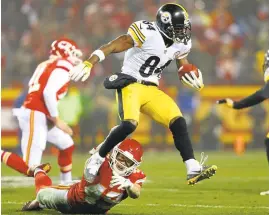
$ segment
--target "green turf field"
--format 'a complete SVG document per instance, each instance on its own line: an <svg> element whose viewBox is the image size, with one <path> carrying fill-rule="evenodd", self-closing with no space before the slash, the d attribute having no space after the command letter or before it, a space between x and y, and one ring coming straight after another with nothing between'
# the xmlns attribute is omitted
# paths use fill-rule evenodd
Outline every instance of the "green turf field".
<svg viewBox="0 0 269 215"><path fill-rule="evenodd" d="M259 196L260 191L269 190L269 171L267 162L265 156L265 152L262 151L258 152L250 152L242 156L237 156L229 152L215 153L213 152L209 153L209 159L208 163L217 165L219 169L216 175L211 179L203 182L192 187L187 185L185 179L185 167L181 161L178 153L167 152L159 153L145 153L143 161L142 170L146 173L148 181L143 188L141 198L136 200L128 199L124 201L119 205L112 209L109 214L118 214L149 215L153 214L168 215L206 215L210 214L223 215L242 215L246 214L253 215L262 215L269 214L269 196ZM22 179L16 188L8 187L12 182L4 182L2 177L2 214L58 214L57 212L46 210L38 212L32 212L24 213L20 212L23 202L34 198L34 187L29 187L20 188L20 184L23 185L26 180ZM84 163L87 155L74 155L73 175L79 177L83 169ZM53 167L50 176L58 176L58 168L56 164L56 158L52 157L44 157L43 161L50 161ZM2 176L18 176L20 175L2 165ZM199 153L196 157L199 158Z"/></svg>

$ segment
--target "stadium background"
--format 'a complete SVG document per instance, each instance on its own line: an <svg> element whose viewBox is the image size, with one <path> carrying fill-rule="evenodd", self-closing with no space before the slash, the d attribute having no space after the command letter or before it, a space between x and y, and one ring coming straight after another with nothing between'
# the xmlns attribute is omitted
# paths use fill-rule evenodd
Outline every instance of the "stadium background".
<svg viewBox="0 0 269 215"><path fill-rule="evenodd" d="M236 111L214 105L217 99L227 97L238 99L252 93L263 84L262 64L265 50L269 48L269 9L268 0L182 0L176 2L185 6L189 12L192 24L192 39L193 47L188 59L200 68L203 74L205 85L204 90L199 93L185 87L180 83L177 77L175 63L164 72L160 87L176 100L186 118L195 147L200 150L209 149L223 150L231 147L236 143L246 143L249 149L263 147L263 140L269 127L269 106L268 101L251 109ZM156 0L19 0L1 0L2 20L1 36L2 104L1 114L2 124L2 147L11 150L19 151L19 133L16 121L11 112L12 108L20 106L27 91L27 83L35 68L38 63L48 58L48 52L52 41L63 36L69 37L77 41L83 52L86 59L95 48L126 32L130 24L134 21L143 19L153 21L158 8L162 4L171 1ZM78 151L88 149L102 141L112 127L118 123L117 108L114 97L114 92L104 89L102 83L105 76L120 71L124 54L120 53L108 57L105 61L94 68L90 81L86 84L73 84L68 94L59 105L60 112L63 119L73 126L75 132L74 136ZM141 141L145 148L156 149L173 148L173 141L169 131L142 115L140 123L133 137Z"/></svg>

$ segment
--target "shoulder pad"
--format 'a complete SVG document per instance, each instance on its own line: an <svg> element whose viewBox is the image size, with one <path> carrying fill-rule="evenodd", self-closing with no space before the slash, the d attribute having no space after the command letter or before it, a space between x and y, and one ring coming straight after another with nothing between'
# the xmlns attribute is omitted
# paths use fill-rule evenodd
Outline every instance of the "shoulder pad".
<svg viewBox="0 0 269 215"><path fill-rule="evenodd" d="M131 24L131 25L128 30L128 34L132 37L135 43L135 46L141 47L143 44L156 29L153 23L143 20L141 21L137 21Z"/></svg>

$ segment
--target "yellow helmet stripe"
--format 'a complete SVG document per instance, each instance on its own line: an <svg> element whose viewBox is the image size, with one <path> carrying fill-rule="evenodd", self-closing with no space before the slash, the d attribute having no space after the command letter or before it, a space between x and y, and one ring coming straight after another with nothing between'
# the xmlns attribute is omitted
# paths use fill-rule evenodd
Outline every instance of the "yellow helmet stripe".
<svg viewBox="0 0 269 215"><path fill-rule="evenodd" d="M164 5L172 4L175 5L179 7L185 12L186 18L187 19L189 19L189 16L187 11L182 5L174 3L168 3Z"/></svg>

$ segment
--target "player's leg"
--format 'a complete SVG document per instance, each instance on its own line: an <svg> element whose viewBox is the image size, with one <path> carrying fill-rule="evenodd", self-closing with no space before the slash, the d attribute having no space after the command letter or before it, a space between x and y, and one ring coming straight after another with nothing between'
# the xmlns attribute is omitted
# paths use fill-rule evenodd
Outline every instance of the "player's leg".
<svg viewBox="0 0 269 215"><path fill-rule="evenodd" d="M141 86L138 84L132 84L116 92L116 97L118 105L118 111L121 121L120 125L113 127L100 148L98 153L93 154L93 155L89 160L88 165L90 168L88 169L89 175L94 178L105 157L116 145L122 141L129 135L134 132L138 124L139 119L141 102L140 98Z"/></svg>
<svg viewBox="0 0 269 215"><path fill-rule="evenodd" d="M70 135L69 135L65 133L57 127L53 127L48 133L47 138L48 142L52 143L53 144L59 149L58 160L58 164L60 168L60 179L61 183L67 183L71 181L72 181L72 173L71 175L72 167L72 156L74 149L74 142Z"/></svg>
<svg viewBox="0 0 269 215"><path fill-rule="evenodd" d="M171 130L176 148L178 149L185 164L187 169L188 181L191 184L195 183L214 174L216 169L216 166L209 167L209 168L202 165L195 159L191 142L188 132L186 122L179 108L172 98L167 95L156 87L151 87L149 93L147 94L151 94L151 98L149 102L141 108L141 112L142 112L148 115L158 122L169 128Z"/></svg>
<svg viewBox="0 0 269 215"><path fill-rule="evenodd" d="M27 176L29 168L23 160L23 159L14 153L9 152L1 150L1 161L8 166L13 169Z"/></svg>
<svg viewBox="0 0 269 215"><path fill-rule="evenodd" d="M35 200L27 202L23 207L22 210L25 211L39 210L43 208L54 209L60 211L66 211L70 209L70 208L67 201L67 195L68 189L58 189L54 188L50 185L52 185L51 179L47 176L45 172L37 168L35 171L35 181L36 191L37 195Z"/></svg>
<svg viewBox="0 0 269 215"><path fill-rule="evenodd" d="M47 130L46 117L43 113L36 111L32 111L28 109L24 109L24 110L18 118L20 127L22 131L21 146L23 157L23 159L28 166L30 167L35 166L40 164L41 162L42 155L46 145L47 134Z"/></svg>

